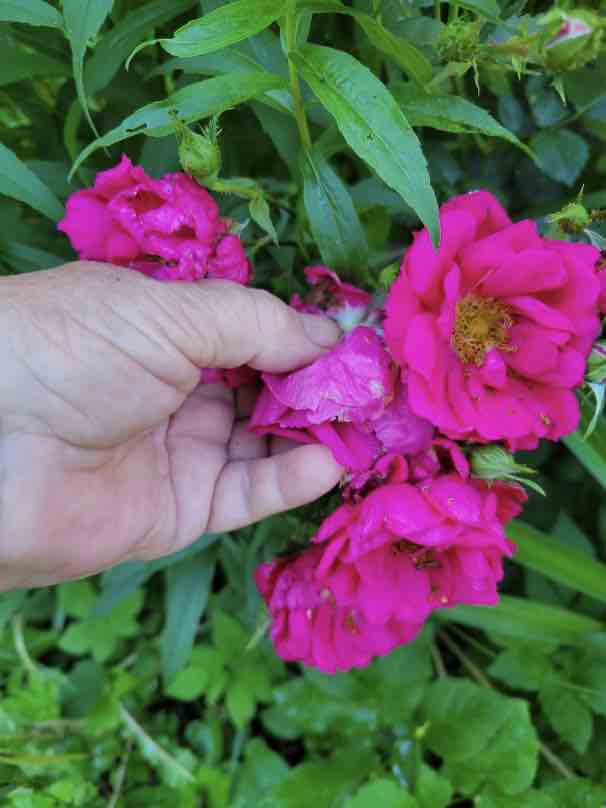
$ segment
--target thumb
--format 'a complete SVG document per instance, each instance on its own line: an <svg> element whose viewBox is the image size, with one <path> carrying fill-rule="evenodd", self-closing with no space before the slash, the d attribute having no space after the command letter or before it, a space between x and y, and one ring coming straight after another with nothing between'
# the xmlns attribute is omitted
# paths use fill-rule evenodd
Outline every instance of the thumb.
<svg viewBox="0 0 606 808"><path fill-rule="evenodd" d="M243 286L229 281L208 280L190 284L180 283L161 283L140 275L138 282L145 287L145 309L153 308L153 320L179 351L198 367L232 368L246 364L256 369L275 372L286 371L309 363L337 342L340 332L338 326L327 317L302 313L296 311L268 292Z"/></svg>

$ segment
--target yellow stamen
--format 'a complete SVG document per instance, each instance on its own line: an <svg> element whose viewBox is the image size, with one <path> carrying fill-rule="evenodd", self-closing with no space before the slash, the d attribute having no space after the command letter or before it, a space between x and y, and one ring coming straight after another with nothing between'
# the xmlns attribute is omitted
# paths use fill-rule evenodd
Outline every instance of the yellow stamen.
<svg viewBox="0 0 606 808"><path fill-rule="evenodd" d="M508 338L508 330L513 324L510 308L496 298L484 298L473 295L467 295L459 300L457 304L455 325L453 333L453 348L465 364L474 364L479 367L483 364L486 355L493 347L505 351L516 351L516 346L509 345Z"/></svg>

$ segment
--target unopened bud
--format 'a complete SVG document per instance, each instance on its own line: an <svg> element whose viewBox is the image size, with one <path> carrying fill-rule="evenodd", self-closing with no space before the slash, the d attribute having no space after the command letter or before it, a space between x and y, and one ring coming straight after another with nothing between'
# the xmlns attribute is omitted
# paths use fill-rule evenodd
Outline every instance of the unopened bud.
<svg viewBox="0 0 606 808"><path fill-rule="evenodd" d="M555 34L545 45L545 57L547 66L553 70L560 71L578 69L597 57L601 42L602 34L599 18L589 10L581 9L570 13L557 10L548 13L543 19L544 23L551 24L557 26Z"/></svg>
<svg viewBox="0 0 606 808"><path fill-rule="evenodd" d="M536 482L527 480L525 476L537 474L536 470L529 466L517 463L512 455L502 447L496 444L490 444L473 450L471 454L471 469L474 477L489 481L500 480L517 482L527 485L539 493L544 494L543 489Z"/></svg>
<svg viewBox="0 0 606 808"><path fill-rule="evenodd" d="M200 134L194 133L187 125L176 119L175 124L175 133L177 138L180 162L184 171L202 185L206 185L210 182L216 180L220 173L222 162L221 153L218 143L218 139L220 132L218 128L218 119L213 118L208 126L204 128Z"/></svg>
<svg viewBox="0 0 606 808"><path fill-rule="evenodd" d="M553 223L557 223L565 233L579 233L592 222L590 214L582 204L577 200L566 205L559 211L549 216L549 221Z"/></svg>

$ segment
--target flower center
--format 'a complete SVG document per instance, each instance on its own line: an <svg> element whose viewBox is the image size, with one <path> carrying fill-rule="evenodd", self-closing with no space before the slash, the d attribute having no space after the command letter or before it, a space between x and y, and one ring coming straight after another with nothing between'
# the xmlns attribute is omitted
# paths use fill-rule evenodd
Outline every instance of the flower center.
<svg viewBox="0 0 606 808"><path fill-rule="evenodd" d="M486 353L495 347L505 351L514 351L516 348L508 343L508 330L514 323L508 306L495 298L484 298L473 295L467 295L457 302L455 324L453 335L453 348L464 363L479 366L483 364Z"/></svg>

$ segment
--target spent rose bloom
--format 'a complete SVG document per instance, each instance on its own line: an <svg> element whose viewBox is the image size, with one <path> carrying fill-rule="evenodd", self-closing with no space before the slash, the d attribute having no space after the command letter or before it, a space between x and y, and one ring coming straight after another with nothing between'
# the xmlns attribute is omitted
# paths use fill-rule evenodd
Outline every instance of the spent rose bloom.
<svg viewBox="0 0 606 808"><path fill-rule="evenodd" d="M451 607L459 603L494 605L498 601L497 584L502 576L502 557L511 555L514 548L504 534L504 524L519 512L526 496L520 487L498 483L490 487L481 481L464 479L457 473L442 473L415 486L401 479L406 465L394 462L387 481L356 504L347 502L327 518L312 541L314 546L300 555L260 566L255 579L272 617L272 639L279 655L288 660L297 660L330 673L363 665L414 637L435 608Z"/></svg>
<svg viewBox="0 0 606 808"><path fill-rule="evenodd" d="M426 229L417 233L402 262L401 274L391 288L386 305L385 338L395 360L406 370L410 405L415 414L424 417L450 438L486 442L504 440L511 450L534 448L541 437L555 440L577 429L579 408L573 389L582 383L586 359L600 327L596 309L600 285L594 269L599 252L591 246L541 238L534 222L527 220L513 224L497 200L487 192L475 192L452 199L440 209L442 240L439 250L434 250Z"/></svg>
<svg viewBox="0 0 606 808"><path fill-rule="evenodd" d="M305 268L304 273L308 282L313 288L303 300L299 295L294 295L290 302L293 307L300 311L315 314L323 313L335 320L340 326L343 331L349 331L363 323L370 313L371 295L367 292L341 280L334 271L323 265L315 265Z"/></svg>
<svg viewBox="0 0 606 808"><path fill-rule="evenodd" d="M251 420L251 427L260 434L278 434L303 442L323 442L331 448L337 460L348 468L359 470L369 467L379 453L380 444L365 424L382 415L394 395L394 374L392 362L379 336L370 327L359 326L344 336L337 346L306 367L286 374L262 374L264 385Z"/></svg>
<svg viewBox="0 0 606 808"><path fill-rule="evenodd" d="M134 166L127 156L123 156L120 163L113 168L98 174L93 188L76 192L68 198L65 218L57 226L69 237L73 247L82 259L104 261L135 269L159 280L195 281L204 278L219 278L246 284L250 277L250 266L239 237L228 233L230 222L221 218L217 204L207 191L184 173L165 174L160 180L151 179L141 166Z"/></svg>

